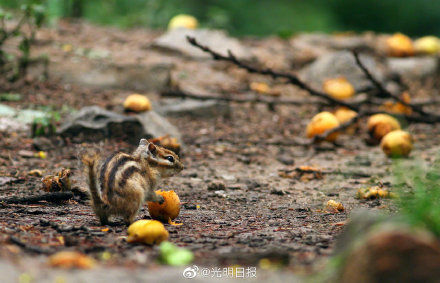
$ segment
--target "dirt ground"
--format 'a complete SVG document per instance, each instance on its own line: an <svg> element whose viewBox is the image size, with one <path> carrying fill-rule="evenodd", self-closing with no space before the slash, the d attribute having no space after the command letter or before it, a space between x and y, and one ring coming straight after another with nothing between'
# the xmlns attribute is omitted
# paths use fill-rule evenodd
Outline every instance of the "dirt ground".
<svg viewBox="0 0 440 283"><path fill-rule="evenodd" d="M192 250L196 256L194 264L210 266L258 266L263 258L280 263L283 269L299 274L308 274L319 268L331 254L337 237L343 228L352 210L363 208L373 210L394 211L390 200L356 200L357 189L381 183L389 189L393 180L391 171L392 163L381 151L379 147L366 145L364 126L356 136L342 135L338 145L324 143L316 146L285 145L292 141L302 141L306 123L320 108L314 105L292 106L277 106L275 112L269 110L265 105L231 104L231 115L227 117L196 118L189 116L168 119L181 130L185 147L181 158L186 168L181 174L164 181L159 188L176 190L183 204L178 220L182 226L165 225L170 234L170 241L177 245ZM125 242L126 227L119 218L110 226L101 226L87 202L76 194L73 199L63 203L17 204L0 203L0 257L6 261L19 262L26 258L36 258L40 266L45 266L47 255L66 249L81 251L95 258L105 267L141 267L156 268L157 248ZM29 170L40 169L45 174L54 174L62 168L71 168L73 187L85 188L77 159L78 144L56 137L45 139L31 139L28 132L0 133L0 176L13 178L5 184L0 184L0 197L35 195L41 194L41 177L28 175ZM120 112L122 99L133 90L110 89L102 90L50 80L45 82L29 81L3 87L2 92L8 91L18 92L24 95L23 101L3 103L19 108L37 108L43 105L51 105L55 110L76 109L89 105L98 105ZM47 52L53 61L66 57L60 47L63 43L86 47L102 46L111 41L124 46L106 46L116 54L111 59L117 61L141 56L149 51L143 47L158 34L138 30L125 32L86 25L80 33L72 35L69 30L75 31L76 25L63 24L58 30L44 29L39 36L41 44L36 50ZM248 75L234 68L206 60L202 61L170 55L167 59L176 64L175 74L184 71L196 77L184 77L180 83L210 83L209 78L203 77L203 68L211 68L217 73L226 71L228 77L223 85L216 84L220 77L214 75L212 89L239 91L251 78L258 79L262 77ZM440 129L434 125L413 124L408 127L415 139L415 147L407 163L417 159L431 162L440 149L438 142ZM279 175L280 170L304 166L315 166L332 173L319 178L307 175L299 178L286 178ZM103 141L104 150L131 152L134 146L117 139ZM346 211L337 213L326 210L325 205L329 199L340 200ZM305 93L289 86L280 88L291 97L306 97ZM262 51L270 45L276 47L279 39L268 39L259 45ZM32 156L40 148L48 153L46 159ZM149 219L148 211L145 206L136 219ZM110 252L111 258L102 259L103 252ZM151 94L153 101L161 98L156 94ZM100 38L95 42L90 41L97 34ZM431 89L423 89L424 94L431 93ZM62 123L68 112L63 112ZM200 66L199 74L193 70Z"/></svg>

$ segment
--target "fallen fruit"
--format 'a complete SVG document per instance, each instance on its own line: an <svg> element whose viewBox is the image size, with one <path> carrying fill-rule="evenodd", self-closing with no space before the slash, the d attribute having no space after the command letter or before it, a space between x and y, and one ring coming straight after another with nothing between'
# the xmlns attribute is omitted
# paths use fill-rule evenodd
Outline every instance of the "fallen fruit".
<svg viewBox="0 0 440 283"><path fill-rule="evenodd" d="M128 233L127 242L131 243L135 242L148 244L151 245L160 243L168 239L169 235L168 231L167 231L162 223L158 221L154 220L138 220L130 225L127 231Z"/></svg>
<svg viewBox="0 0 440 283"><path fill-rule="evenodd" d="M268 84L261 82L251 82L250 85L250 89L256 92L263 94L268 94L270 92L270 88Z"/></svg>
<svg viewBox="0 0 440 283"><path fill-rule="evenodd" d="M405 131L400 130L396 130L391 132L384 136L381 142L381 147L385 154L389 157L404 157L408 156L411 151L413 146L412 142L413 142L411 134Z"/></svg>
<svg viewBox="0 0 440 283"><path fill-rule="evenodd" d="M179 215L180 211L180 200L177 194L173 190L167 191L157 190L156 193L164 197L164 203L160 204L156 202L147 202L149 212L151 217L154 219L160 220L164 222L175 219Z"/></svg>
<svg viewBox="0 0 440 283"><path fill-rule="evenodd" d="M68 169L64 169L64 168L56 175L48 175L42 178L41 180L43 184L42 190L46 191L47 192L52 192L69 191L71 188L71 180L70 182L71 171Z"/></svg>
<svg viewBox="0 0 440 283"><path fill-rule="evenodd" d="M330 112L325 111L315 115L307 126L306 131L306 136L309 138L313 138L314 136L322 134L334 128L339 126L340 124L337 118ZM336 139L339 133L335 132L330 135L326 138L327 141L334 142Z"/></svg>
<svg viewBox="0 0 440 283"><path fill-rule="evenodd" d="M386 101L381 107L382 110L392 113L409 115L412 114L412 108L400 102L398 102ZM402 93L401 97L403 101L407 104L411 103L411 99L409 93L406 91Z"/></svg>
<svg viewBox="0 0 440 283"><path fill-rule="evenodd" d="M174 16L170 21L167 28L170 30L172 29L179 28L196 29L198 25L198 22L196 18L190 15L185 14L181 14Z"/></svg>
<svg viewBox="0 0 440 283"><path fill-rule="evenodd" d="M359 189L356 195L357 198L362 199L369 199L388 198L392 198L396 197L395 194L378 186L373 186L375 187L371 187L360 189Z"/></svg>
<svg viewBox="0 0 440 283"><path fill-rule="evenodd" d="M414 48L412 40L409 37L405 35L400 33L396 33L388 38L386 41L386 44L388 55L394 57L403 57L410 56L414 55Z"/></svg>
<svg viewBox="0 0 440 283"><path fill-rule="evenodd" d="M194 257L193 253L189 250L182 248L180 248L173 244L167 241L161 243L159 247L160 253L160 260L165 264L171 265L174 266L178 266L187 265L193 261Z"/></svg>
<svg viewBox="0 0 440 283"><path fill-rule="evenodd" d="M326 205L326 209L332 212L341 212L345 210L344 205L343 207L342 203L333 200L329 200Z"/></svg>
<svg viewBox="0 0 440 283"><path fill-rule="evenodd" d="M79 252L71 251L63 251L55 254L49 257L49 265L53 267L68 268L76 268L87 269L91 268L95 265L95 261L90 257L86 255Z"/></svg>
<svg viewBox="0 0 440 283"><path fill-rule="evenodd" d="M417 53L422 54L435 54L440 52L440 40L438 37L432 36L425 36L418 39L414 42L414 48Z"/></svg>
<svg viewBox="0 0 440 283"><path fill-rule="evenodd" d="M334 113L335 116L338 120L340 124L343 124L348 122L357 116L357 112L356 112L345 107L339 107ZM349 134L354 134L358 126L357 123L355 123L347 128L346 128L345 132Z"/></svg>
<svg viewBox="0 0 440 283"><path fill-rule="evenodd" d="M392 131L401 129L400 122L399 124L398 120L391 116L386 114L375 114L370 117L367 123L367 126L370 137L377 143L380 142L383 137L387 134Z"/></svg>
<svg viewBox="0 0 440 283"><path fill-rule="evenodd" d="M125 100L123 105L126 110L137 112L149 111L152 108L150 100L145 96L140 94L130 94Z"/></svg>
<svg viewBox="0 0 440 283"><path fill-rule="evenodd" d="M323 89L326 93L334 98L344 100L342 99L347 99L352 97L355 93L355 90L351 83L345 78L343 77L338 77L340 78L329 79L324 81L323 85Z"/></svg>

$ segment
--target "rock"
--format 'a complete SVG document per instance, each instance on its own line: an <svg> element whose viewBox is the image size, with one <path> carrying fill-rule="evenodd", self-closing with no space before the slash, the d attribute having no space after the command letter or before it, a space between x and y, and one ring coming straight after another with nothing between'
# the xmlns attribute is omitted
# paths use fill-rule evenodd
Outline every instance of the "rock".
<svg viewBox="0 0 440 283"><path fill-rule="evenodd" d="M63 64L55 63L51 64L49 77L60 80L65 83L77 84L100 89L117 88L128 89L140 91L161 91L169 87L170 78L170 74L173 64L163 63L137 64L117 64L102 62L69 61L69 64Z"/></svg>
<svg viewBox="0 0 440 283"><path fill-rule="evenodd" d="M177 138L182 148L183 148L182 136L178 129L173 125L165 118L153 111L147 111L149 112L144 112L136 115L137 119L139 120L143 127L144 131L144 137L149 138L158 137L168 135L171 137Z"/></svg>
<svg viewBox="0 0 440 283"><path fill-rule="evenodd" d="M98 141L107 138L112 138L117 137L129 139L132 143L138 142L140 138L144 136L144 130L142 124L136 117L121 115L95 106L84 107L65 123L61 127L57 132L60 136L70 137L74 139L94 141Z"/></svg>
<svg viewBox="0 0 440 283"><path fill-rule="evenodd" d="M21 122L14 118L6 117L0 117L0 132L10 132L25 131L29 130L29 126Z"/></svg>
<svg viewBox="0 0 440 283"><path fill-rule="evenodd" d="M17 180L17 178L4 176L0 176L0 186L2 186L12 182L16 180Z"/></svg>
<svg viewBox="0 0 440 283"><path fill-rule="evenodd" d="M152 47L161 50L175 52L191 57L206 58L211 58L210 55L193 46L187 42L186 36L195 37L198 41L200 43L209 47L223 55L227 55L229 49L236 56L241 59L248 59L251 57L249 52L247 52L245 47L237 39L229 37L224 31L218 30L199 29L195 30L187 29L173 29L158 38L153 42Z"/></svg>
<svg viewBox="0 0 440 283"><path fill-rule="evenodd" d="M413 79L417 79L424 78L430 76L434 76L439 70L439 62L437 57L433 56L428 56L424 57L418 57L396 58L388 58L386 63L392 73L396 73L402 76L407 77Z"/></svg>
<svg viewBox="0 0 440 283"><path fill-rule="evenodd" d="M226 187L224 183L220 181L214 181L210 183L209 182L207 189L211 191L221 190L225 190Z"/></svg>
<svg viewBox="0 0 440 283"><path fill-rule="evenodd" d="M13 108L3 104L0 104L0 116L3 117L14 117L17 113L17 111Z"/></svg>
<svg viewBox="0 0 440 283"><path fill-rule="evenodd" d="M156 111L162 115L167 116L178 117L187 115L197 117L230 116L230 108L229 103L223 101L211 100L202 101L198 100L188 99L168 99L156 107L155 106Z"/></svg>
<svg viewBox="0 0 440 283"><path fill-rule="evenodd" d="M26 109L18 112L16 119L21 122L26 124L30 124L34 122L35 119L48 117L48 115L46 112L30 109Z"/></svg>
<svg viewBox="0 0 440 283"><path fill-rule="evenodd" d="M353 85L355 89L361 89L372 85L361 70L356 64L354 57L349 51L340 51L321 56L315 61L300 71L300 77L306 82L310 84L315 88L321 90L323 82L327 79L343 76ZM363 63L368 69L378 80L382 81L384 77L383 73L378 68L373 58L367 55L361 55L360 57Z"/></svg>
<svg viewBox="0 0 440 283"><path fill-rule="evenodd" d="M294 159L290 157L283 155L281 155L277 157L277 160L281 163L285 165L293 165L294 163Z"/></svg>
<svg viewBox="0 0 440 283"><path fill-rule="evenodd" d="M354 49L359 50L372 50L372 48L369 44L365 37L356 35L340 35L338 36L320 33L306 33L295 36L292 40L292 44L298 44L310 46L315 46L324 47L329 49L340 50Z"/></svg>
<svg viewBox="0 0 440 283"><path fill-rule="evenodd" d="M429 232L420 230L416 230L409 228L381 226L376 228L367 235L364 241L353 249L346 259L345 263L340 272L340 282L431 282L435 278L440 278L440 245L435 237Z"/></svg>
<svg viewBox="0 0 440 283"><path fill-rule="evenodd" d="M249 188L248 187L246 184L237 183L235 184L231 184L226 187L227 189L234 190L239 190L244 192L245 191Z"/></svg>
<svg viewBox="0 0 440 283"><path fill-rule="evenodd" d="M281 195L285 195L288 193L285 190L277 188L273 188L271 191L271 194L279 195L283 196Z"/></svg>
<svg viewBox="0 0 440 283"><path fill-rule="evenodd" d="M181 140L181 136L177 129L157 113L151 111L133 116L128 116L109 111L96 106L91 106L83 108L61 127L57 132L58 134L76 139L83 140L97 141L107 138L124 138L134 144L138 143L140 138L150 138L157 137L169 134L171 136Z"/></svg>

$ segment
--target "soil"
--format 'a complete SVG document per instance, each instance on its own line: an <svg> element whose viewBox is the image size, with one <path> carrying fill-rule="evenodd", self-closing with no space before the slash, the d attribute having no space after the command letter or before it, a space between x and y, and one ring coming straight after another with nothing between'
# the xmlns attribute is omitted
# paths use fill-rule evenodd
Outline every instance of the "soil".
<svg viewBox="0 0 440 283"><path fill-rule="evenodd" d="M190 116L169 119L182 133L185 147L181 157L186 169L181 174L164 181L159 188L176 190L182 202L182 209L177 220L182 226L165 225L172 243L193 250L196 264L210 266L258 266L263 257L279 263L283 269L306 275L320 267L331 254L337 237L347 220L351 211L360 208L390 212L395 210L391 200L360 200L355 197L358 189L379 184L392 190L392 162L381 151L379 147L365 145L364 120L357 136L342 135L337 145L326 143L312 146L282 145L294 141L303 140L305 126L310 118L321 109L316 105L293 106L277 106L273 112L266 105L231 104L232 111L229 117L194 118ZM40 265L44 267L48 255L66 249L79 250L95 258L105 267L139 267L157 268L158 248L125 242L127 228L120 219L115 219L110 226L101 226L88 203L81 195L75 194L73 199L61 203L15 204L0 203L0 258L13 262L25 258L37 258ZM54 174L64 168L71 168L73 188L80 189L86 188L77 158L77 150L81 145L56 137L33 139L28 132L0 133L0 178L13 177L5 184L0 183L0 197L39 195L43 193L41 176L30 176L29 171L36 169L43 171L43 175ZM134 60L133 56L142 58L143 54L152 54L144 47L159 33L139 30L126 32L83 24L62 23L58 29L43 29L38 35L41 45L36 47L37 53L45 51L54 62L68 55L59 50L64 43L91 48L101 45L118 55L111 60ZM3 102L17 108L49 106L63 113L62 123L69 111L89 105L97 105L120 112L122 99L133 90L107 89L101 90L49 79L48 81L27 80L13 85L4 85L2 92L11 91L21 93L25 98L20 102ZM176 65L173 76L181 79L178 84L195 85L206 89L236 92L253 80L262 80L261 76L251 76L226 64L162 54L160 58L165 58ZM440 129L434 125L412 124L407 128L415 137L415 147L410 158L402 162L410 163L420 159L430 164L439 150L438 139ZM295 168L299 166L314 166L334 173L321 176L310 175L288 178L280 176L280 170ZM135 147L116 138L101 142L107 152L118 151L131 152ZM273 87L279 87L287 97L307 97L305 93L280 81L271 82ZM331 199L341 202L345 208L341 213L326 208L326 202ZM262 39L257 46L262 49L281 42L277 39ZM149 219L148 209L145 205L136 219ZM33 156L41 149L48 154L45 159ZM107 260L101 259L104 251L113 255ZM152 93L150 99L159 100L159 95ZM432 93L432 89L423 89L423 95ZM206 68L212 72L212 79L205 73ZM186 77L177 75L186 71ZM223 81L219 75L228 77ZM105 42L116 42L112 46Z"/></svg>

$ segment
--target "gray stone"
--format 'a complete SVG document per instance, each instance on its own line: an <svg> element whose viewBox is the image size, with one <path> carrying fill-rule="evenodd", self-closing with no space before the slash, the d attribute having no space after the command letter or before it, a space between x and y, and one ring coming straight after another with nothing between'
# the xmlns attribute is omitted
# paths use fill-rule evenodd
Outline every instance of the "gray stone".
<svg viewBox="0 0 440 283"><path fill-rule="evenodd" d="M8 117L0 117L0 132L10 132L25 131L29 130L29 126L21 122L14 118Z"/></svg>
<svg viewBox="0 0 440 283"><path fill-rule="evenodd" d="M211 100L202 101L198 100L188 99L170 99L165 101L156 107L155 108L157 112L165 116L178 117L188 115L195 117L207 117L222 116L226 116L230 115L230 108L229 103L223 101Z"/></svg>
<svg viewBox="0 0 440 283"><path fill-rule="evenodd" d="M397 58L387 58L387 65L392 73L396 73L400 75L414 79L422 78L435 75L439 70L439 65L438 58L434 56L429 56L425 57L419 57Z"/></svg>
<svg viewBox="0 0 440 283"><path fill-rule="evenodd" d="M322 89L322 85L325 80L342 76L346 78L356 89L361 89L372 85L361 70L356 64L354 57L349 51L340 51L324 55L300 71L300 77L305 81L309 83L314 87L318 89ZM361 55L360 57L363 63L368 69L378 80L382 81L384 76L382 72L378 68L373 58L367 55Z"/></svg>
<svg viewBox="0 0 440 283"><path fill-rule="evenodd" d="M16 117L17 120L23 123L27 124L31 124L35 119L48 117L48 113L42 111L30 109L26 109L18 112L18 114Z"/></svg>
<svg viewBox="0 0 440 283"><path fill-rule="evenodd" d="M103 62L81 62L72 61L67 64L51 64L50 77L61 80L62 82L82 85L101 89L116 88L121 88L142 91L161 91L169 86L170 77L170 73L173 65L165 63L151 64L115 64Z"/></svg>
<svg viewBox="0 0 440 283"><path fill-rule="evenodd" d="M13 108L9 106L2 104L0 104L0 116L5 117L12 117L16 115L17 113L17 111Z"/></svg>
<svg viewBox="0 0 440 283"><path fill-rule="evenodd" d="M195 30L179 28L171 30L155 40L151 46L160 50L179 53L191 57L206 58L210 58L211 56L188 43L186 37L187 36L195 37L198 41L200 43L209 47L223 55L227 55L229 49L236 57L243 59L249 59L251 56L244 46L237 39L229 37L224 31L218 30L199 29Z"/></svg>
<svg viewBox="0 0 440 283"><path fill-rule="evenodd" d="M74 139L96 141L108 138L124 138L133 143L137 143L140 138L150 138L169 135L176 138L181 142L181 136L178 130L164 118L158 114L152 111L142 113L135 116L129 116L120 114L103 109L97 106L83 107L79 112L78 112L58 130L58 134L69 137Z"/></svg>
<svg viewBox="0 0 440 283"><path fill-rule="evenodd" d="M369 45L365 37L357 35L345 35L338 36L320 33L306 33L304 34L300 34L294 37L292 41L293 44L299 44L303 45L324 47L329 49L342 50L352 49L363 50L372 49Z"/></svg>
<svg viewBox="0 0 440 283"><path fill-rule="evenodd" d="M147 111L149 112L144 112L137 115L137 118L143 126L144 134L147 138L158 137L166 135L177 138L181 145L181 147L183 146L182 142L182 138L181 134L177 128L173 125L165 118L153 111Z"/></svg>
<svg viewBox="0 0 440 283"><path fill-rule="evenodd" d="M142 137L144 136L144 129L140 121L135 116L127 116L108 111L96 106L92 106L88 107L84 107L60 127L58 134L75 139L84 140L96 141L108 138L112 138L116 137L121 138L127 138L130 142L135 143Z"/></svg>

